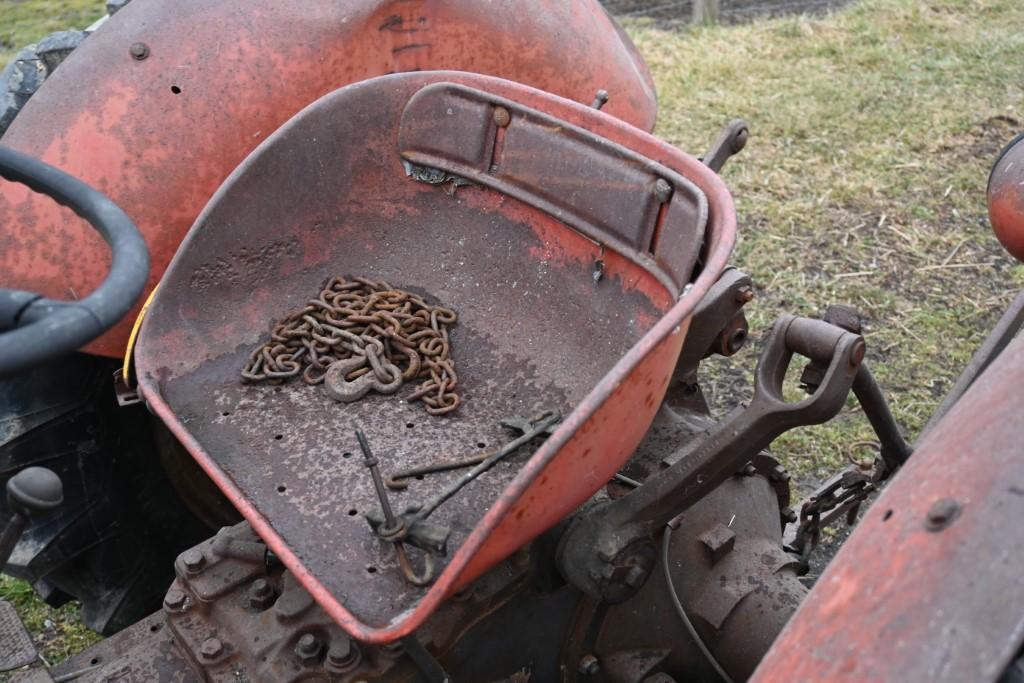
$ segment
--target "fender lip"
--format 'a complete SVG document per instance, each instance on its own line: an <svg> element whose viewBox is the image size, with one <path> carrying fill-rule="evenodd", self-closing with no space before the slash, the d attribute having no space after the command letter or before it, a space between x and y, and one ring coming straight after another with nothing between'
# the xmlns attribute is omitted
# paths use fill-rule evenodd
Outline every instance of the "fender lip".
<svg viewBox="0 0 1024 683"><path fill-rule="evenodd" d="M653 129L657 108L650 73L635 49L597 0L531 0L527 12L522 3L481 3L476 0L308 0L301 11L275 0L178 0L129 3L79 46L30 99L4 135L3 143L59 167L106 193L137 223L151 252L152 269L141 299L156 285L194 220L222 182L259 142L307 104L343 85L387 73L434 69L460 69L493 74L589 102L601 87L613 92L606 111L645 129ZM0 186L0 213L18 217L0 238L0 285L57 298L94 289L108 268L108 253L83 223L38 200ZM122 358L139 304L112 328L82 349L93 354ZM150 55L142 62L131 58L129 45L145 42ZM405 16L428 28L401 26Z"/></svg>
<svg viewBox="0 0 1024 683"><path fill-rule="evenodd" d="M514 506L576 432L600 410L607 409L616 393L630 384L631 376L643 363L658 360L674 351L668 368L658 368L668 377L695 307L724 270L736 239L736 217L732 198L722 179L698 160L617 119L580 104L515 83L484 76L455 72L423 72L388 76L380 79L417 79L422 87L442 81L470 86L561 117L611 141L623 145L683 175L706 195L709 211L702 272L687 291L609 371L533 455L462 544L434 584L418 602L382 627L365 623L348 610L304 564L267 519L210 456L177 416L161 394L156 369L145 370L147 331L154 318L147 316L139 340L140 394L274 552L327 613L354 638L371 643L391 642L413 632L426 621L448 596L518 547L502 546L485 558L478 554ZM188 237L167 271L171 272L190 244ZM223 186L202 214L206 214L224 190ZM347 88L366 87L360 83Z"/></svg>

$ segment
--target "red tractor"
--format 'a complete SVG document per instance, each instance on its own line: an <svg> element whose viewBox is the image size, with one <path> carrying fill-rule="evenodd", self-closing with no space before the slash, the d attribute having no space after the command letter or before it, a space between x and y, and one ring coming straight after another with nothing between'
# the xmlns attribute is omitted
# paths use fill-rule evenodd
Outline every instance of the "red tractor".
<svg viewBox="0 0 1024 683"><path fill-rule="evenodd" d="M722 419L713 418L700 390L699 363L711 354L734 355L746 342L751 279L728 264L737 229L732 199L717 170L747 143L746 125L733 122L699 160L651 136L655 106L649 76L629 42L596 2L530 3L531 7L419 0L307 4L299 18L270 3L135 3L122 10L46 82L3 138L0 193L2 400L6 428L0 458L8 493L0 559L52 601L80 598L89 623L113 636L53 669L34 666L36 652L16 623L0 641L4 668L30 666L23 680L216 681L592 681L658 683L687 680L988 680L1013 676L1022 633L1019 529L1024 471L1014 450L1024 429L1009 398L1024 366L1008 346L1024 316L1019 299L978 354L912 453L868 367L856 312L836 305L821 320L784 315L762 346L753 399ZM852 395L860 403L881 444L877 462L839 473L801 503L792 502L787 472L767 449L779 434L833 418ZM994 218L1006 244L1019 232L1018 144L1000 158L990 183ZM811 592L800 579L824 526L857 513L892 478ZM786 401L782 383L796 355L809 359L800 379L808 397ZM993 558L983 582L972 571L979 557ZM107 258L88 224L110 245Z"/></svg>

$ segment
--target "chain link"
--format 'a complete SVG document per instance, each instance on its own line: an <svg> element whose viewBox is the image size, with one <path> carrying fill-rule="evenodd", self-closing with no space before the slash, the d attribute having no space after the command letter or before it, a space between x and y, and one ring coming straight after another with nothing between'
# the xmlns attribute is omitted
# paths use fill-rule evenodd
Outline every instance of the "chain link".
<svg viewBox="0 0 1024 683"><path fill-rule="evenodd" d="M448 328L456 323L457 315L452 309L428 304L422 297L393 287L388 282L357 278L336 277L329 281L319 295L275 325L269 340L253 351L241 374L243 382L283 382L299 376L310 386L323 383L328 370L334 363L345 361L354 366L344 374L344 381L353 382L372 372L378 386L393 386L397 374L403 383L423 379L407 401L422 401L427 412L434 415L448 414L459 407L458 378L452 357Z"/></svg>

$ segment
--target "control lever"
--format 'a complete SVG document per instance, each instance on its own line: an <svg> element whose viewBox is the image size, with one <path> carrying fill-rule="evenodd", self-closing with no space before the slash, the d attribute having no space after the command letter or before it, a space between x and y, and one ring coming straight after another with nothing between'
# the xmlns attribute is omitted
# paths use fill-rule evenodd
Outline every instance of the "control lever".
<svg viewBox="0 0 1024 683"><path fill-rule="evenodd" d="M63 502L63 487L60 478L51 470L40 467L29 467L19 472L9 479L6 485L7 503L12 515L6 526L0 534L0 568L6 566L10 556L25 530L30 517L38 513L42 513L55 509Z"/></svg>
<svg viewBox="0 0 1024 683"><path fill-rule="evenodd" d="M866 348L862 337L820 320L785 316L774 325L756 369L754 397L749 406L736 409L705 438L685 445L669 459L673 464L624 497L594 508L576 520L562 539L558 552L558 564L565 578L589 595L605 602L621 602L636 592L645 582L656 561L654 537L665 525L736 473L780 435L796 427L824 423L840 412L850 391ZM827 367L816 390L807 398L796 403L784 400L783 381L794 353L822 362Z"/></svg>

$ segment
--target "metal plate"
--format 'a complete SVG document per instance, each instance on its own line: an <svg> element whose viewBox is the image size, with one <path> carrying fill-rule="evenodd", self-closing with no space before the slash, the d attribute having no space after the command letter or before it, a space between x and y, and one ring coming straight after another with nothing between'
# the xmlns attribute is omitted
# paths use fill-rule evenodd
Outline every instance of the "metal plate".
<svg viewBox="0 0 1024 683"><path fill-rule="evenodd" d="M1024 553L1024 466L1021 450L1024 434L1019 398L1024 379L1024 337L1018 337L926 437L844 544L755 673L753 681L995 681L1024 642L1024 576L1019 565ZM945 501L954 505L949 523L935 525L930 517Z"/></svg>
<svg viewBox="0 0 1024 683"><path fill-rule="evenodd" d="M732 205L720 179L696 161L601 113L515 84L466 74L428 73L376 79L344 88L314 104L268 140L227 182L201 217L172 264L144 324L137 353L142 393L147 401L332 617L356 637L372 641L391 640L415 628L446 596L561 519L610 478L639 442L666 388L693 307L724 267L734 232ZM453 194L408 178L396 145L401 115L411 97L428 84L453 81L537 108L636 149L685 177L709 197L707 263L690 296L677 303L673 293L683 287L640 253L620 253L579 233L536 207L482 187L462 187ZM452 418L429 418L418 405L376 396L342 407L308 386L242 386L238 375L249 351L265 336L271 323L315 294L327 278L341 273L381 278L454 307L461 316L452 338L464 405ZM448 566L427 591L407 586L394 566L393 551L372 536L361 514L377 506L368 475L355 458L354 426L362 426L387 471L451 456L468 455L509 438L496 424L504 417L560 408L568 418L538 452L485 475L437 514L454 527ZM396 503L411 503L444 482L444 476L412 486ZM562 170L588 178L586 155ZM592 275L597 260L605 262L603 279L596 282ZM702 222L673 228L700 232Z"/></svg>
<svg viewBox="0 0 1024 683"><path fill-rule="evenodd" d="M0 600L0 672L10 671L31 664L37 660L38 656L35 646L30 636L20 619L13 605L8 601Z"/></svg>
<svg viewBox="0 0 1024 683"><path fill-rule="evenodd" d="M342 85L389 73L449 69L500 76L589 104L599 88L611 93L604 111L649 131L655 123L656 99L649 71L633 45L597 0L444 0L307 0L299 4L268 0L177 0L173 2L134 2L123 8L75 52L33 97L4 136L4 144L47 161L106 193L133 219L147 240L152 260L150 287L155 286L197 215L218 187L248 153L303 107ZM94 289L109 267L109 249L84 221L47 199L18 186L1 184L0 201L0 286L39 292L58 299L72 299ZM87 348L96 354L122 356L135 313ZM148 58L133 60L128 48L139 41L149 47Z"/></svg>

